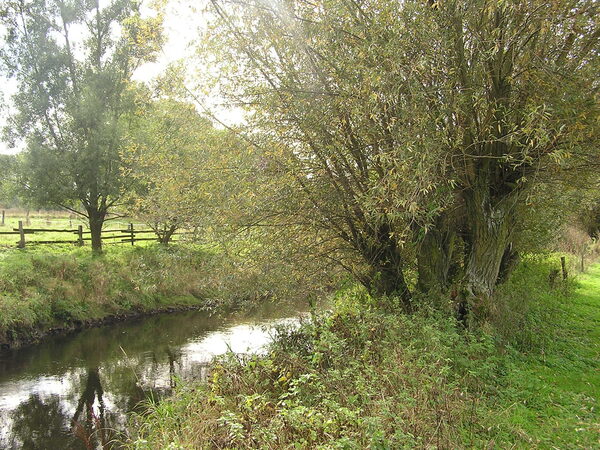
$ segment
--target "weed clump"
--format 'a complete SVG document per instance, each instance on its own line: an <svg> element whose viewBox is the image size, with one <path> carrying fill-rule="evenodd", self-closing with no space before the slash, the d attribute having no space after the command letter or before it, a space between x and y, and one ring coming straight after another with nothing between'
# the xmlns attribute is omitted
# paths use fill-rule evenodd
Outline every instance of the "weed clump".
<svg viewBox="0 0 600 450"><path fill-rule="evenodd" d="M458 423L469 420L470 402L480 391L481 379L488 379L499 369L493 355L493 343L484 337L463 336L454 320L422 314L410 315L394 314L372 307L358 309L351 305L357 298L349 298L346 306L338 304L337 312L317 314L297 327L281 327L276 330L277 336L267 355L242 358L231 355L216 362L206 384L183 387L175 398L160 405L146 419L140 435L155 448L166 448L172 441L186 448L197 448L210 443L218 448L320 448L360 448L451 447L460 439Z"/></svg>

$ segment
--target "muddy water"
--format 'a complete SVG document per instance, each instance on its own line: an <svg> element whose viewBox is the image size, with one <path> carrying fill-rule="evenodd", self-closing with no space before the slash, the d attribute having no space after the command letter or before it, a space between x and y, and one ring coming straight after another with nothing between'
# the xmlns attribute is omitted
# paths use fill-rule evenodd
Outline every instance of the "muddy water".
<svg viewBox="0 0 600 450"><path fill-rule="evenodd" d="M42 344L15 351L0 353L0 449L70 449L115 447L119 445L108 445L113 439L122 439L127 423L127 413L142 409L144 400L168 395L178 379L190 380L203 378L213 357L229 350L239 353L261 352L273 337L272 325L283 323L294 323L302 313L299 306L282 306L271 305L243 316L213 317L199 311L157 315L134 321L85 330L73 335L47 338Z"/></svg>

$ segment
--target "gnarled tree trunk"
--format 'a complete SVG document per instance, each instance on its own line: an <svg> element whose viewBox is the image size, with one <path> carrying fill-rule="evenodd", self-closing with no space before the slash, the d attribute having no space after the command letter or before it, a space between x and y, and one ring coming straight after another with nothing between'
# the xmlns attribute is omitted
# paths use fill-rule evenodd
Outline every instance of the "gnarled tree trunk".
<svg viewBox="0 0 600 450"><path fill-rule="evenodd" d="M397 242L394 238L388 225L380 225L374 234L373 238L362 246L364 257L371 267L371 272L370 281L367 286L372 293L379 295L397 295L402 299L405 309L410 310L410 305L412 297L404 276L404 260L402 256Z"/></svg>
<svg viewBox="0 0 600 450"><path fill-rule="evenodd" d="M453 256L456 233L452 230L447 230L441 229L441 223L439 220L436 228L429 230L426 234L419 246L417 253L417 261L418 277L417 288L420 292L439 291L443 291L447 289L449 284L449 273Z"/></svg>
<svg viewBox="0 0 600 450"><path fill-rule="evenodd" d="M465 202L468 214L470 230L470 245L465 267L465 275L467 292L473 297L485 299L489 298L492 294L498 281L502 262L511 238L511 231L514 220L514 212L511 206L510 197L505 197L500 204L493 205L487 192L482 189L476 189L465 193Z"/></svg>
<svg viewBox="0 0 600 450"><path fill-rule="evenodd" d="M177 229L177 225L173 225L164 228L157 233L158 235L159 241L161 244L168 245L173 235Z"/></svg>
<svg viewBox="0 0 600 450"><path fill-rule="evenodd" d="M499 275L497 280L497 284L502 283L507 280L512 272L519 262L520 258L519 254L514 247L513 243L509 241L509 243L505 250L501 261Z"/></svg>

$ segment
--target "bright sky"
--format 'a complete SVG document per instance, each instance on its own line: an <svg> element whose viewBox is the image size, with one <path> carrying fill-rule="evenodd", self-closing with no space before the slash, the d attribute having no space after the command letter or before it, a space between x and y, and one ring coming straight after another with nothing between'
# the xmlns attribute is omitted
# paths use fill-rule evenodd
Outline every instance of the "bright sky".
<svg viewBox="0 0 600 450"><path fill-rule="evenodd" d="M164 33L167 39L162 52L156 63L148 63L138 69L134 78L140 81L149 81L158 76L161 72L168 64L181 59L189 58L193 52L189 47L191 43L198 35L199 30L206 24L203 18L202 7L203 1L185 0L170 0L165 11Z"/></svg>
<svg viewBox="0 0 600 450"><path fill-rule="evenodd" d="M206 22L203 16L202 9L204 4L204 0L169 0L166 10L164 28L166 40L162 53L156 63L148 63L139 68L133 77L139 81L148 82L161 73L167 65L178 60L182 59L191 65L195 64L196 60L191 58L193 51L190 47L191 42L198 36L198 30L203 28ZM16 91L16 83L0 76L1 93L0 102L4 105L9 105L10 96ZM242 113L221 110L218 117L225 122L240 122ZM0 107L0 129L6 125L6 116L8 112L8 106ZM0 141L0 153L16 153L22 149L10 149L5 142Z"/></svg>

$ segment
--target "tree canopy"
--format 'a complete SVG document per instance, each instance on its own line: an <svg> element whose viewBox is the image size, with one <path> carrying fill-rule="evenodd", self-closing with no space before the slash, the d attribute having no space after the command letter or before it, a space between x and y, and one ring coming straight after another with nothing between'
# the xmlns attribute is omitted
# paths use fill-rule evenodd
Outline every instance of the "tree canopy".
<svg viewBox="0 0 600 450"><path fill-rule="evenodd" d="M128 143L122 155L125 161L127 177L134 180L129 195L129 206L131 214L144 219L158 234L165 244L177 229L203 229L217 222L224 224L223 216L231 217L227 212L222 211L225 203L234 199L235 181L228 174L239 169L245 146L232 132L215 128L209 120L199 115L193 104L167 97L152 98L146 90L142 113L136 117L136 123L128 137Z"/></svg>
<svg viewBox="0 0 600 450"><path fill-rule="evenodd" d="M488 297L516 258L516 227L533 188L567 169L578 169L581 177L597 164L598 124L597 78L599 29L596 21L597 5L590 1L531 2L461 1L427 2L350 1L340 0L313 3L248 1L244 3L212 0L215 19L201 47L214 60L214 82L234 105L247 107L249 136L261 132L262 140L258 145L274 166L294 182L294 203L287 202L280 212L333 239L331 250L345 255L338 259L372 289L384 293L399 292L410 305L407 271L419 270L419 289L446 288L457 282L465 298Z"/></svg>

